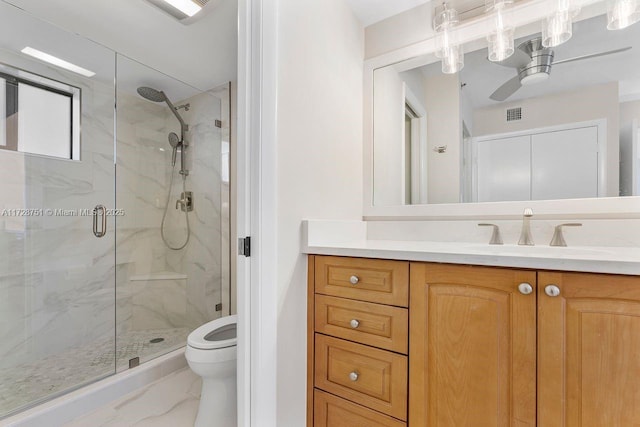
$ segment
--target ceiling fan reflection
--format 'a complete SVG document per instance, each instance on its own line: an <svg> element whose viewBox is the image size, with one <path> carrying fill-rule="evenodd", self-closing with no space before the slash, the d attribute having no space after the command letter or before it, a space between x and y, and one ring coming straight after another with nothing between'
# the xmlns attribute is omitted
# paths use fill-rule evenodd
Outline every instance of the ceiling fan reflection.
<svg viewBox="0 0 640 427"><path fill-rule="evenodd" d="M541 38L535 38L527 41L520 44L512 56L505 60L500 62L496 62L497 64L516 69L517 75L503 84L490 95L490 99L497 101L504 101L513 95L523 86L537 83L548 79L553 66L561 64L589 59L628 51L632 47L628 47L585 55L575 57L554 62L554 53L553 49L545 48L542 44Z"/></svg>

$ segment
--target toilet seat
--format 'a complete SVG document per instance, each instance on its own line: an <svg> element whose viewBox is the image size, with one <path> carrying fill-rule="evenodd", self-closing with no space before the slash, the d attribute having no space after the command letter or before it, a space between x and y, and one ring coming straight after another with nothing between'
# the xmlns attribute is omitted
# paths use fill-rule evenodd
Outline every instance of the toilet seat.
<svg viewBox="0 0 640 427"><path fill-rule="evenodd" d="M203 350L211 350L237 346L237 335L235 330L237 322L237 315L233 315L217 319L207 323L199 327L189 334L187 341L187 346Z"/></svg>

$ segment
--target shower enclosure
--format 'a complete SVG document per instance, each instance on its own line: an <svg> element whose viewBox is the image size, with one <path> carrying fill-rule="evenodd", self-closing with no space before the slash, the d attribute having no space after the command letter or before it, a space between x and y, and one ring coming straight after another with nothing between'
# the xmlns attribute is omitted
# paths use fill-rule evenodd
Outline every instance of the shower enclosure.
<svg viewBox="0 0 640 427"><path fill-rule="evenodd" d="M207 321L230 313L229 228L229 85L201 91L94 43L36 19L21 10L0 1L0 233L0 418L184 346L189 332ZM45 56L31 56L37 50L82 67L84 75L48 63ZM166 97L159 102L151 93L137 90L143 87L152 88Z"/></svg>

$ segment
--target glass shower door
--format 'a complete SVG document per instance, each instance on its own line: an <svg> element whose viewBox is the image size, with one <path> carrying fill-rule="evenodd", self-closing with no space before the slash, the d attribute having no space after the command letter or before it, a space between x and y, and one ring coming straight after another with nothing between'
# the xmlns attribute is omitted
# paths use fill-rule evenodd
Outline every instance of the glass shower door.
<svg viewBox="0 0 640 427"><path fill-rule="evenodd" d="M141 363L185 345L188 334L198 326L229 312L229 205L228 147L223 140L223 130L230 120L223 119L222 98L216 91L202 91L119 54L117 60L117 203L128 215L117 219L117 370L126 369L131 361Z"/></svg>
<svg viewBox="0 0 640 427"><path fill-rule="evenodd" d="M36 19L14 7L0 2L0 169L0 418L41 401L111 374L115 371L115 216L123 213L115 210L114 168L114 52ZM48 62L52 59L43 52L83 68L71 71Z"/></svg>

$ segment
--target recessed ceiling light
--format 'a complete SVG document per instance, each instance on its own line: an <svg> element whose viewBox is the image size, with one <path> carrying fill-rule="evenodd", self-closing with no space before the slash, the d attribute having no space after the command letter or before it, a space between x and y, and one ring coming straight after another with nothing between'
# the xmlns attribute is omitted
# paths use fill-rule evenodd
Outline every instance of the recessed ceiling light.
<svg viewBox="0 0 640 427"><path fill-rule="evenodd" d="M197 13L202 9L200 5L196 4L193 0L162 0L165 2L184 13L185 14L190 17L194 16Z"/></svg>
<svg viewBox="0 0 640 427"><path fill-rule="evenodd" d="M20 51L25 54L33 57L40 60L51 64L68 70L81 75L88 77L93 77L96 73L71 63L54 56L30 47L26 47Z"/></svg>
<svg viewBox="0 0 640 427"><path fill-rule="evenodd" d="M223 2L225 0L145 0L149 3L176 19L181 23L185 25L190 25L209 13Z"/></svg>

